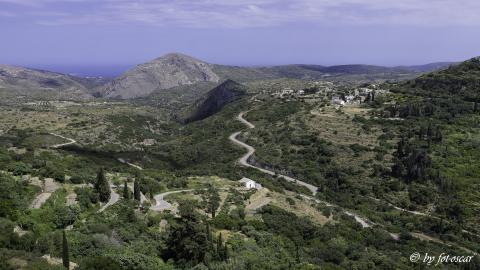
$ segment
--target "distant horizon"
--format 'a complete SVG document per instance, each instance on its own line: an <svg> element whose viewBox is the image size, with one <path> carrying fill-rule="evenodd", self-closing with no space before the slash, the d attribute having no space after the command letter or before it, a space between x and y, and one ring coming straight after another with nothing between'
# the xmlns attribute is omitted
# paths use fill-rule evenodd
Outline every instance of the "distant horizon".
<svg viewBox="0 0 480 270"><path fill-rule="evenodd" d="M33 69L42 70L82 77L115 77L122 74L138 65L151 61L166 54L163 54L140 63L135 63L103 64L99 63L95 64L34 64L28 65L5 63L0 63L1 64L16 66ZM289 65L314 65L330 67L328 66L355 65L365 65L389 67L401 67L418 66L439 63L456 63L461 62L478 56L473 56L466 59L456 60L442 60L430 62L419 62L408 64L401 64L385 65L373 63L358 63L352 62L327 64L317 63L295 63L263 64L251 64L219 63L212 63L194 55L188 55L202 61L214 64L231 66L252 67L263 67ZM180 53L185 54L187 53L177 52Z"/></svg>
<svg viewBox="0 0 480 270"><path fill-rule="evenodd" d="M412 0L391 1L379 0L234 0L230 1L212 0L189 1L185 0L146 0L138 1L116 0L0 0L0 27L4 38L0 44L0 63L38 68L65 67L111 67L111 73L95 69L93 73L116 74L125 68L148 61L169 52L182 52L210 63L243 66L267 66L289 64L314 64L327 66L349 64L364 64L384 66L418 65L436 62L456 62L480 55L480 39L478 35L480 24L480 2L475 0L426 0L422 1ZM82 68L66 68L72 73L87 72Z"/></svg>

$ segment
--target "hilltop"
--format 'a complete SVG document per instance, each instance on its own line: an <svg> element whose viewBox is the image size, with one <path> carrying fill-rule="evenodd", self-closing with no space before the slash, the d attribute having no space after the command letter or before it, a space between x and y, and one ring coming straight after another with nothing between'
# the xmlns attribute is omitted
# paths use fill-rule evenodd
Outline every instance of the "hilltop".
<svg viewBox="0 0 480 270"><path fill-rule="evenodd" d="M41 70L32 69L21 67L5 65L0 65L0 90L4 90L9 95L25 95L43 97L49 97L59 99L85 99L93 97L88 93L88 89L87 85L91 85L91 83L88 79L76 77L59 73Z"/></svg>
<svg viewBox="0 0 480 270"><path fill-rule="evenodd" d="M414 79L398 84L398 91L408 93L431 97L450 97L453 95L460 98L464 98L468 100L474 100L478 99L478 93L480 85L480 57L476 57L456 65L452 65L445 69L431 73L422 75Z"/></svg>
<svg viewBox="0 0 480 270"><path fill-rule="evenodd" d="M99 87L96 91L102 96L112 98L120 98L124 99L145 96L157 90L167 89L184 85L191 85L200 82L217 82L221 79L212 70L212 65L189 56L177 53L171 53L146 63L140 65L128 71L124 74L103 86Z"/></svg>

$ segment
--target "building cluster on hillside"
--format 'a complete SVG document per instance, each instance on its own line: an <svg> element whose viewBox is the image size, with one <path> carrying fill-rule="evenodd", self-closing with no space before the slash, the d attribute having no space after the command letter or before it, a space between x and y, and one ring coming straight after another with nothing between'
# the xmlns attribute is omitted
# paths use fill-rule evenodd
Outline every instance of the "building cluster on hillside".
<svg viewBox="0 0 480 270"><path fill-rule="evenodd" d="M366 87L360 87L348 92L348 94L343 93L339 94L332 95L331 104L335 106L342 106L356 104L360 104L365 102L369 102L374 100L376 96L387 94L387 90L379 89L378 86L373 84Z"/></svg>
<svg viewBox="0 0 480 270"><path fill-rule="evenodd" d="M283 98L287 97L306 98L316 98L326 96L334 91L334 85L332 82L324 81L318 81L310 83L307 87L300 89L293 89L289 87L286 87L278 91L271 94L272 97Z"/></svg>
<svg viewBox="0 0 480 270"><path fill-rule="evenodd" d="M343 87L335 86L333 82L323 81L309 83L309 85L300 89L295 89L291 87L286 87L271 94L272 97L280 98L288 100L293 99L323 100L329 100L333 106L341 106L359 104L372 101L374 100L375 96L379 96L384 94L388 91L380 89L376 84L367 85L363 85L354 89L347 90Z"/></svg>

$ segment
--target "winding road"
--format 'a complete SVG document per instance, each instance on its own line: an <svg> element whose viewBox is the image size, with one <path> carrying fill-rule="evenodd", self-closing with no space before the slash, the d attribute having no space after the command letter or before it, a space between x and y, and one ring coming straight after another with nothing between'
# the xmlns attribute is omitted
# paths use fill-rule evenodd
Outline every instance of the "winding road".
<svg viewBox="0 0 480 270"><path fill-rule="evenodd" d="M315 186L291 177L285 175L277 174L275 172L262 168L252 165L248 163L248 159L254 154L255 150L253 147L243 142L238 140L237 137L243 132L241 131L233 133L228 137L234 143L246 149L247 149L247 153L241 157L238 161L241 165L253 168L267 174L272 175L276 175L286 180L308 188L314 196L317 192L318 188ZM348 215L353 217L363 228L371 227L373 223L362 217L361 217L356 214L346 210L343 212ZM242 117L246 112L242 112L235 118L239 121L246 125L248 129L252 129L256 127L255 126ZM314 201L318 203L323 203L328 206L333 207L339 207L339 206L329 203L307 195L301 194L303 198Z"/></svg>
<svg viewBox="0 0 480 270"><path fill-rule="evenodd" d="M248 152L237 161L242 165L248 167L254 168L264 173L271 175L276 175L276 173L272 171L252 165L248 163L248 159L255 153L255 149L251 146L237 139L237 137L243 132L239 131L232 134L229 138L232 142L245 148ZM305 187L311 191L314 196L317 192L318 188L317 187L307 183L285 175L277 174L279 178L280 177L286 180L286 181L293 182L297 184ZM256 128L254 125L243 118L244 112L242 112L235 118L244 124L250 129Z"/></svg>
<svg viewBox="0 0 480 270"><path fill-rule="evenodd" d="M234 143L246 149L247 149L247 153L241 157L238 161L241 165L253 168L270 175L275 175L275 172L252 165L248 163L248 159L254 154L255 150L252 146L238 140L237 137L243 132L241 131L233 133L228 138ZM346 215L351 216L364 228L368 228L376 224L356 214L337 205L324 201L322 201L316 198L302 194L300 194L303 198L314 201L318 203L322 203L330 207L336 207L341 208ZM307 187L314 194L316 194L318 188L312 185L290 177L283 175L277 175L288 181ZM245 112L241 112L236 119L246 125L248 129L256 128L253 124L244 119L243 116ZM426 216L427 214L415 211L411 211L392 205L395 209L407 212L411 214L416 215ZM479 255L473 251L457 245L452 243L444 243L443 241L439 240L443 244L451 246L453 245L459 248L463 249L476 255ZM399 239L399 234L391 233L387 231L392 238L392 239L397 240ZM478 236L478 235L465 230L461 231L474 235ZM372 198L372 199L379 200L379 199Z"/></svg>

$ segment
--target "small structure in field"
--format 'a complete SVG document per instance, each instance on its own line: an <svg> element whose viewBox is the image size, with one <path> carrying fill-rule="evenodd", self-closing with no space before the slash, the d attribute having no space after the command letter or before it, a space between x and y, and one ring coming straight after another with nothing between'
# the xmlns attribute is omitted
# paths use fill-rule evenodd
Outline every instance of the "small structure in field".
<svg viewBox="0 0 480 270"><path fill-rule="evenodd" d="M262 187L261 184L255 182L254 180L247 178L246 179L245 177L238 181L242 184L242 185L248 189L255 189L259 190L263 188Z"/></svg>

